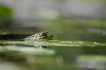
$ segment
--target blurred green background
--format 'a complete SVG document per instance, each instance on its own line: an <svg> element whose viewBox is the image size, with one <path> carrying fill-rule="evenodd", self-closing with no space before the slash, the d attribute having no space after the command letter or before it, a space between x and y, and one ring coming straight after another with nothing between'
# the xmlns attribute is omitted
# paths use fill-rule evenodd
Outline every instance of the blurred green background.
<svg viewBox="0 0 106 70"><path fill-rule="evenodd" d="M90 1L86 0L86 3L84 0L76 1L70 0L54 1L44 1L38 0L41 2L35 1L37 2L29 1L21 1L16 2L10 1L10 4L6 1L4 2L8 3L5 5L1 4L0 7L0 39L1 41L6 40L6 41L10 40L14 41L18 40L19 41L30 35L43 31L47 31L51 33L54 37L53 36L53 40L72 41L83 41L96 42L105 43L106 41L106 22L105 11L106 7L105 2L99 1L101 0L95 1ZM71 47L67 46L53 46L49 48L45 48L48 50L53 50L57 53L54 55L49 56L47 55L42 56L40 55L27 55L26 57L25 53L15 52L17 51L12 51L0 52L0 70L5 70L9 69L12 70L20 70L18 69L27 70L75 70L106 70L106 51L105 53L106 46L87 47L85 46L78 47L74 46ZM2 45L1 43L0 47L13 46L23 47L23 45ZM28 56L34 56L29 58L32 62L28 61ZM24 47L31 47L32 49L32 46L24 45ZM7 69L4 67L5 66L7 66ZM32 4L35 3L36 5Z"/></svg>

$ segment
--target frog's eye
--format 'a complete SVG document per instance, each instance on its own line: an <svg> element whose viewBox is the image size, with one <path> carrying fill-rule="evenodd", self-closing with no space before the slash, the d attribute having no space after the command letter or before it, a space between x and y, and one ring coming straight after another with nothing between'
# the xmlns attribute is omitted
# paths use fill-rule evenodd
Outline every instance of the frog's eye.
<svg viewBox="0 0 106 70"><path fill-rule="evenodd" d="M43 36L47 36L47 33L44 32L40 34Z"/></svg>

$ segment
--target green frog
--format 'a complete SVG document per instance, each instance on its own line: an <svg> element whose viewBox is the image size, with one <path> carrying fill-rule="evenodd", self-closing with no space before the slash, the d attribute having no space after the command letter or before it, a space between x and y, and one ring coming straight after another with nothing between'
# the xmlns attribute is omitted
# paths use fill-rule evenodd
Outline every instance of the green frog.
<svg viewBox="0 0 106 70"><path fill-rule="evenodd" d="M53 34L52 36L49 32L45 31L43 32L42 32L29 36L25 38L25 41L31 40L32 41L47 41L52 40L53 36Z"/></svg>
<svg viewBox="0 0 106 70"><path fill-rule="evenodd" d="M25 41L47 41L52 40L53 36L53 35L46 31L45 31L38 33L27 37L26 36ZM44 47L43 45L42 47L46 48L46 46Z"/></svg>

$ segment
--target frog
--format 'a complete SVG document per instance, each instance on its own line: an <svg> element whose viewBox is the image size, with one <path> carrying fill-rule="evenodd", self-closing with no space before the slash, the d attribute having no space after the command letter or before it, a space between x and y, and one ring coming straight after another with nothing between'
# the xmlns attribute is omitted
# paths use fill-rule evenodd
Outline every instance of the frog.
<svg viewBox="0 0 106 70"><path fill-rule="evenodd" d="M53 35L51 34L47 31L42 31L42 32L34 34L25 38L24 40L27 41L48 41L53 39ZM39 46L41 47L45 47L46 48L48 46Z"/></svg>
<svg viewBox="0 0 106 70"><path fill-rule="evenodd" d="M53 35L48 32L48 31L44 31L36 34L34 34L25 38L25 41L31 40L32 41L47 41L52 40L53 36Z"/></svg>

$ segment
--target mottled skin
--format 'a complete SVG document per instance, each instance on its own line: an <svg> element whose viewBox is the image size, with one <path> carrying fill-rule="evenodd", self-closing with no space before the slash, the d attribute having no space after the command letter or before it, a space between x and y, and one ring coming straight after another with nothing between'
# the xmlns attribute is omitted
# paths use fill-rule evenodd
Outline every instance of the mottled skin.
<svg viewBox="0 0 106 70"><path fill-rule="evenodd" d="M45 31L43 32L42 32L29 36L25 38L25 41L31 40L32 41L47 41L52 40L53 36L53 34L52 36L49 32Z"/></svg>
<svg viewBox="0 0 106 70"><path fill-rule="evenodd" d="M47 41L52 40L53 36L53 34L52 36L49 32L45 31L43 32L42 32L29 36L25 38L25 41ZM45 48L48 46L39 46ZM37 47L38 47L38 46L37 45Z"/></svg>

